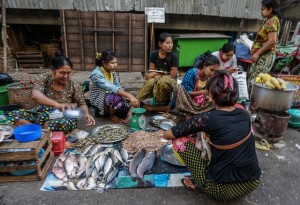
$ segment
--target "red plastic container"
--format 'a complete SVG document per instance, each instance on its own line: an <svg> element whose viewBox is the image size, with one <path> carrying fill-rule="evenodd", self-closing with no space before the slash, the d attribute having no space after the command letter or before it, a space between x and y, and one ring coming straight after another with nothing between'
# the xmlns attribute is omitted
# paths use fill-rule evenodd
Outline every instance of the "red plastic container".
<svg viewBox="0 0 300 205"><path fill-rule="evenodd" d="M52 138L51 136L52 146L52 150L54 154L55 155L59 155L64 152L65 148L66 138L63 132L52 132Z"/></svg>

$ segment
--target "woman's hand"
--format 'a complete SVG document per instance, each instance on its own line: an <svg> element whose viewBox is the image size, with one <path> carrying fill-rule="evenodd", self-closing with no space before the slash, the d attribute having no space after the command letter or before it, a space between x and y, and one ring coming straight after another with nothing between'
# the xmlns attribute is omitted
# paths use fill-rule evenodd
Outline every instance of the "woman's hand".
<svg viewBox="0 0 300 205"><path fill-rule="evenodd" d="M140 105L140 103L138 99L131 95L129 98L129 100L132 106L135 107L139 107Z"/></svg>
<svg viewBox="0 0 300 205"><path fill-rule="evenodd" d="M235 67L231 67L227 69L230 74L237 72L239 70Z"/></svg>
<svg viewBox="0 0 300 205"><path fill-rule="evenodd" d="M54 107L56 108L63 112L68 109L73 109L77 107L77 104L75 103L59 103Z"/></svg>
<svg viewBox="0 0 300 205"><path fill-rule="evenodd" d="M91 125L95 125L95 121L93 117L88 113L87 112L84 116L84 118L87 123L86 125L88 126Z"/></svg>
<svg viewBox="0 0 300 205"><path fill-rule="evenodd" d="M145 75L147 80L148 79L154 78L159 76L159 74L155 72L151 72Z"/></svg>
<svg viewBox="0 0 300 205"><path fill-rule="evenodd" d="M260 55L259 56L258 52L257 52L253 54L251 59L253 63L254 62L255 62L259 59Z"/></svg>

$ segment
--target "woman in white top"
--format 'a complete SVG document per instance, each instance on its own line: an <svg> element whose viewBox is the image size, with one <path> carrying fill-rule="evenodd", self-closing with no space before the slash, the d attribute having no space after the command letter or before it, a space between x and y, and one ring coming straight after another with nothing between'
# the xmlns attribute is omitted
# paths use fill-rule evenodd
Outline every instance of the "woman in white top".
<svg viewBox="0 0 300 205"><path fill-rule="evenodd" d="M237 71L237 61L236 57L234 53L235 47L233 43L225 43L222 48L218 51L213 52L212 55L216 56L219 59L220 63L220 69L225 69L229 71L231 73L233 73Z"/></svg>

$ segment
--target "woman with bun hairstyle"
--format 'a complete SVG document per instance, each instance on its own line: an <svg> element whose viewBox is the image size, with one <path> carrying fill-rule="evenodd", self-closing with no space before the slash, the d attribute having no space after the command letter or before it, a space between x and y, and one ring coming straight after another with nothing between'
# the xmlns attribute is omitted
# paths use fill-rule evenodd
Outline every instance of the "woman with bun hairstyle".
<svg viewBox="0 0 300 205"><path fill-rule="evenodd" d="M199 190L214 199L220 201L229 200L246 195L255 189L259 186L261 171L258 162L255 146L255 140L251 126L251 121L249 115L245 110L234 107L239 97L238 86L237 81L225 70L217 70L214 74L208 81L206 87L214 105L215 109L194 116L190 119L175 126L164 132L163 138L172 140L173 150L175 155L181 163L185 164L187 168L190 172L191 176L182 179L182 184L187 188L191 190ZM206 141L210 144L211 153L207 148L197 136L200 132L204 132Z"/></svg>
<svg viewBox="0 0 300 205"><path fill-rule="evenodd" d="M77 127L77 119L66 117L65 116L53 119L49 119L49 114L57 110L63 111L77 107L81 108L84 114L84 118L88 125L95 125L95 120L89 113L87 105L86 105L80 84L70 79L73 65L70 60L63 55L60 51L57 51L51 63L51 73L48 73L37 75L32 92L32 98L40 105L29 110L22 109L13 111L8 114L8 119L10 123L17 126L34 123L42 125L43 128L53 131L64 131L65 133L69 133Z"/></svg>

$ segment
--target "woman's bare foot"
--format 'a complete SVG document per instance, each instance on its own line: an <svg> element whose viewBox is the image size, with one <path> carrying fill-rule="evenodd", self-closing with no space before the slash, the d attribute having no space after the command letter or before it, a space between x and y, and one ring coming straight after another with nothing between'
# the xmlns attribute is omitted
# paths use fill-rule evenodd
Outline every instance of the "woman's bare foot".
<svg viewBox="0 0 300 205"><path fill-rule="evenodd" d="M188 189L193 190L197 190L197 189L194 183L194 180L187 178L183 178L181 181L184 187L186 187Z"/></svg>

